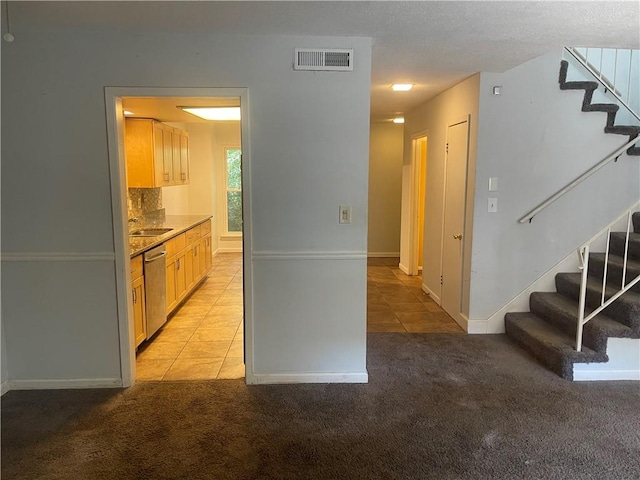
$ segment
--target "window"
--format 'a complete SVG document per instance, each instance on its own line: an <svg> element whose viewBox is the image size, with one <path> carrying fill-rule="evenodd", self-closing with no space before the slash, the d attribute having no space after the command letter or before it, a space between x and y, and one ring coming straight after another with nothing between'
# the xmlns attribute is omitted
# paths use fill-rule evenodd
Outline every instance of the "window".
<svg viewBox="0 0 640 480"><path fill-rule="evenodd" d="M227 231L230 233L242 233L242 194L241 161L242 157L241 150L237 148L225 148L226 170L226 205Z"/></svg>

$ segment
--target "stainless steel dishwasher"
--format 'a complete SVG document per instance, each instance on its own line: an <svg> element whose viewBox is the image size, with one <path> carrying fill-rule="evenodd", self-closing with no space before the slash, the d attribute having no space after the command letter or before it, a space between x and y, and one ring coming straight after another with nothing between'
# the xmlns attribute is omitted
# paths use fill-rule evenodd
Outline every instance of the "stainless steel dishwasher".
<svg viewBox="0 0 640 480"><path fill-rule="evenodd" d="M146 312L146 336L148 340L167 320L166 304L166 252L165 245L163 244L144 253L144 266L145 290Z"/></svg>

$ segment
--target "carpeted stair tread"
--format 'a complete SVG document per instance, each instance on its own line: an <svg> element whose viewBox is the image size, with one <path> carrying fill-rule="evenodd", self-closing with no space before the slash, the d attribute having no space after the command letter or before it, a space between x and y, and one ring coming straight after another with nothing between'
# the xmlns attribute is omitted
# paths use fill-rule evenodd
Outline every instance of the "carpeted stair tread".
<svg viewBox="0 0 640 480"><path fill-rule="evenodd" d="M624 262L624 257L619 256L611 253L608 258L607 277L607 283L614 288L618 288L622 285L622 281ZM602 279L604 274L605 257L605 253L591 253L589 259L589 274L593 276L597 279ZM640 275L640 261L629 257L627 260L627 269L625 282L628 283ZM640 282L631 288L633 291L640 292Z"/></svg>
<svg viewBox="0 0 640 480"><path fill-rule="evenodd" d="M623 257L625 252L626 236L626 232L611 232L610 237L609 252ZM630 232L629 237L629 241L628 256L631 258L635 258L640 260L640 233Z"/></svg>
<svg viewBox="0 0 640 480"><path fill-rule="evenodd" d="M634 136L640 134L640 126L626 125L615 125L611 126L605 126L604 130L605 133Z"/></svg>
<svg viewBox="0 0 640 480"><path fill-rule="evenodd" d="M633 291L627 291L614 302L605 309L602 313L615 320L631 328L636 335L640 330L640 294ZM581 273L560 273L556 275L556 287L558 292L576 301L579 299ZM602 280L589 277L587 284L587 305L593 308L600 307L602 291ZM617 292L617 289L607 286L605 294L605 298L607 299Z"/></svg>
<svg viewBox="0 0 640 480"><path fill-rule="evenodd" d="M596 352L589 348L584 346L581 352L575 351L575 338L560 331L533 313L529 312L522 313L508 313L505 317L506 332L511 338L524 347L538 360L563 378L573 380L573 363L581 363L607 362L608 358L606 354Z"/></svg>
<svg viewBox="0 0 640 480"><path fill-rule="evenodd" d="M586 105L582 107L582 111L589 112L601 112L614 113L618 111L620 107L615 104L605 103L607 104L592 104Z"/></svg>
<svg viewBox="0 0 640 480"><path fill-rule="evenodd" d="M578 303L556 292L533 292L530 297L530 308L532 312L566 334L575 338L578 321ZM583 339L583 344L595 351L606 353L607 341L608 337L623 338L637 338L633 331L628 327L600 313L584 326ZM592 309L587 309L586 314L590 313Z"/></svg>

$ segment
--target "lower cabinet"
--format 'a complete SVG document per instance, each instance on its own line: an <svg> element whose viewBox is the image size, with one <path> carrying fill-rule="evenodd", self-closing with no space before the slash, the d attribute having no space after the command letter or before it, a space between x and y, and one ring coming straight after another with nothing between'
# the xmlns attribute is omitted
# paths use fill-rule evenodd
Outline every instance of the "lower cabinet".
<svg viewBox="0 0 640 480"><path fill-rule="evenodd" d="M202 224L194 227L177 237L166 242L168 254L167 265L167 309L168 313L174 310L181 301L189 294L211 269L212 263L212 250L210 230L210 220ZM206 235L201 238L201 226L205 226L204 231Z"/></svg>
<svg viewBox="0 0 640 480"><path fill-rule="evenodd" d="M177 305L178 301L177 291L176 286L176 257L171 258L167 259L166 268L166 300L167 312L170 312Z"/></svg>
<svg viewBox="0 0 640 480"><path fill-rule="evenodd" d="M145 297L144 277L142 267L142 255L138 255L131 260L132 292L135 346L139 346L146 338L146 320Z"/></svg>

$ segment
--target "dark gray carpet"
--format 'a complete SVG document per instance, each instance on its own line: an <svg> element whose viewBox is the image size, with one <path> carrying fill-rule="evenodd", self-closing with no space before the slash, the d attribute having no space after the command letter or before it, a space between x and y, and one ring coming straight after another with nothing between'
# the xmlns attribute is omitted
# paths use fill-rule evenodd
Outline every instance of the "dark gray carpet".
<svg viewBox="0 0 640 480"><path fill-rule="evenodd" d="M525 479L640 479L640 384L631 382L573 383L560 378L537 363L503 335L482 336L369 333L368 369L371 383L364 385L300 385L247 387L240 381L142 383L129 390L9 392L2 399L2 480L23 479Z"/></svg>

